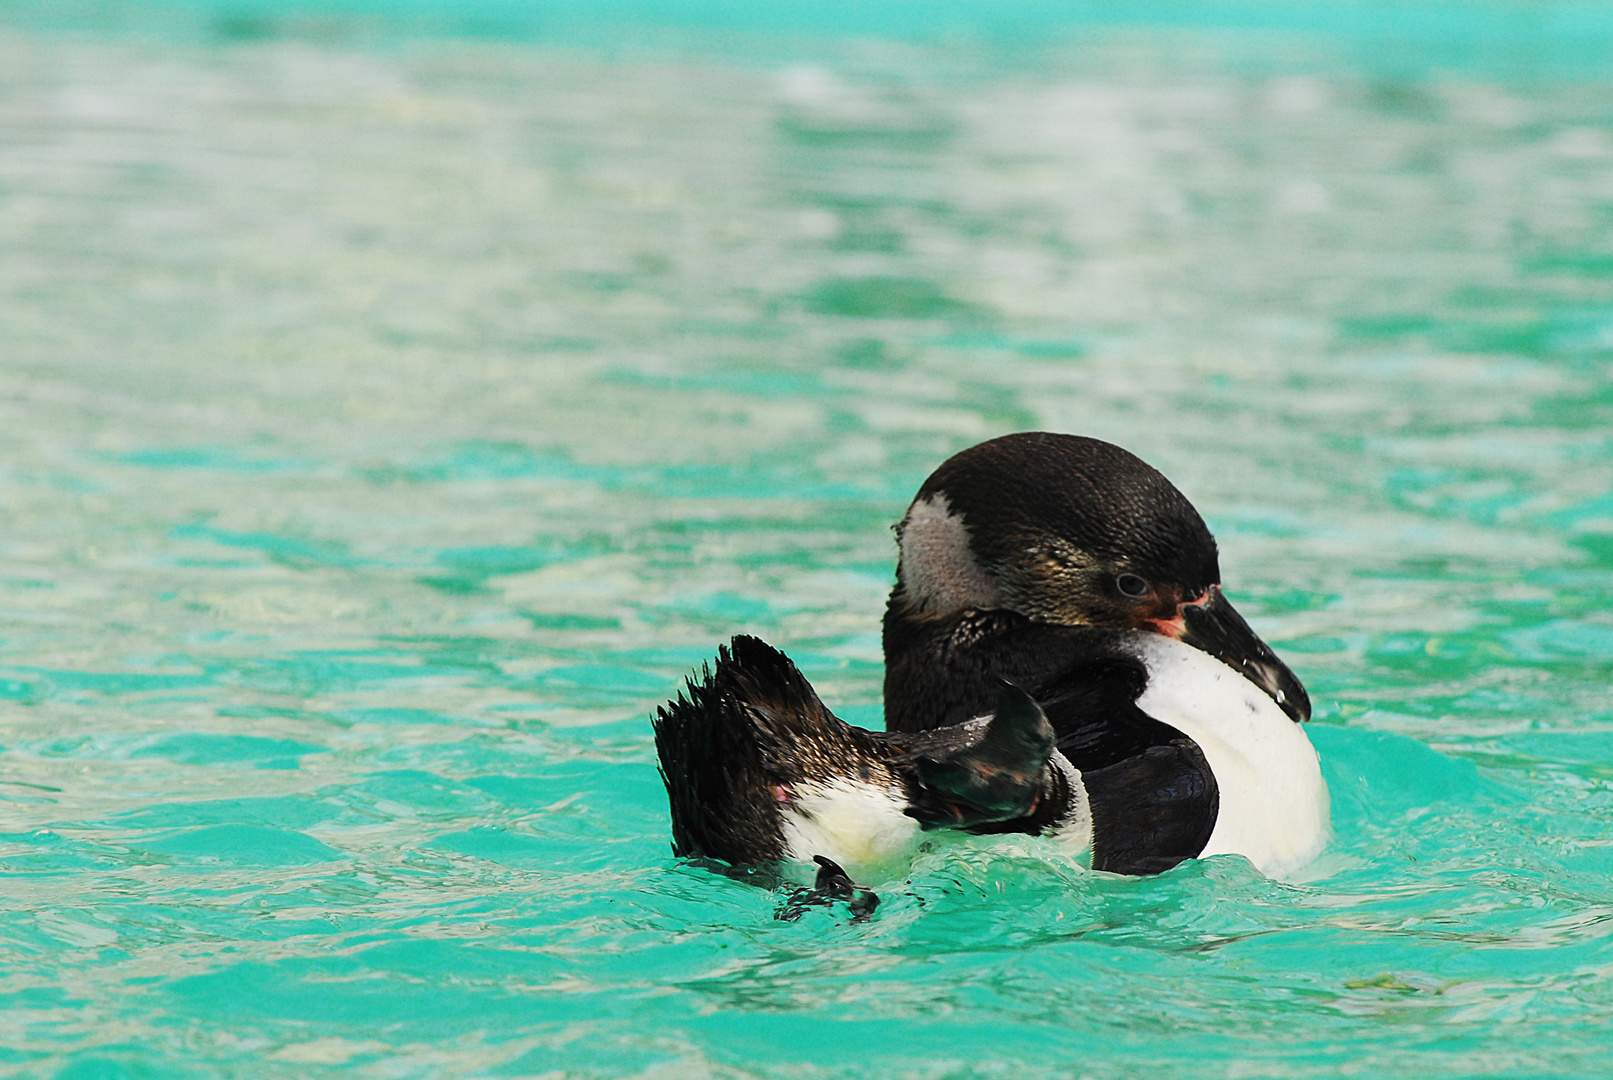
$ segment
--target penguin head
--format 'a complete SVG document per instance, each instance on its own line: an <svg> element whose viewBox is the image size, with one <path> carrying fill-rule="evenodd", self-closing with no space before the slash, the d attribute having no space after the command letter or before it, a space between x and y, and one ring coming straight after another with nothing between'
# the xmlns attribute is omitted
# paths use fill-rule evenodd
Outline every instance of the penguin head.
<svg viewBox="0 0 1613 1080"><path fill-rule="evenodd" d="M1007 610L1036 622L1159 633L1206 650L1244 673L1296 719L1309 718L1309 701L1297 679L1253 632L1222 594L1216 542L1197 510L1165 476L1128 451L1099 439L1032 431L1005 436L974 446L945 461L924 483L897 529L900 556L892 608L910 619L944 618L968 610Z"/></svg>
<svg viewBox="0 0 1613 1080"><path fill-rule="evenodd" d="M924 483L898 529L901 555L897 578L917 613L940 615L967 608L1002 608L1045 622L1147 630L1155 620L1174 618L1181 603L1203 596L1220 578L1215 540L1195 508L1162 474L1120 447L1095 439L1051 433L1023 433L995 439L961 452L942 464Z"/></svg>

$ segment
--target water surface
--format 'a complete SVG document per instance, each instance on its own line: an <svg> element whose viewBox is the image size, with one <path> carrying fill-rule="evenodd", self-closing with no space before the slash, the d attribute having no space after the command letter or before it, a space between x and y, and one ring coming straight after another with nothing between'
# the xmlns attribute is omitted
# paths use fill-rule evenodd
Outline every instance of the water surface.
<svg viewBox="0 0 1613 1080"><path fill-rule="evenodd" d="M506 1077L1600 1076L1612 1069L1613 669L1613 70L1600 8L1353 5L1342 20L1278 6L1126 9L1112 19L1017 4L1002 24L957 6L936 26L904 8L771 22L716 6L546 28L512 7L307 10L174 4L51 10L0 4L0 873L0 1074L21 1076ZM1307 881L1280 885L1225 857L1143 881L1098 877L1007 843L936 853L857 925L843 908L778 923L771 896L673 862L646 716L730 633L754 632L787 649L842 716L879 726L879 618L895 551L889 527L934 464L983 437L1041 427L1118 441L1173 477L1217 530L1229 594L1310 686L1338 839Z"/></svg>

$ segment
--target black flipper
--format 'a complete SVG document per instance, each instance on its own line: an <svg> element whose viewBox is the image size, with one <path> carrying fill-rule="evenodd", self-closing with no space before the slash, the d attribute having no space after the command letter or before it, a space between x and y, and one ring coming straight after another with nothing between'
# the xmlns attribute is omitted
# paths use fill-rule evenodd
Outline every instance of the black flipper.
<svg viewBox="0 0 1613 1080"><path fill-rule="evenodd" d="M1152 747L1133 758L1083 774L1093 821L1092 868L1119 874L1141 875L1160 873L1200 854L1213 831L1218 812L1219 794L1217 784L1201 749L1189 739L1178 739L1167 745Z"/></svg>
<svg viewBox="0 0 1613 1080"><path fill-rule="evenodd" d="M1033 622L1009 611L965 612L942 619L920 622L902 618L894 602L885 620L885 646L888 659L885 686L886 724L889 731L912 732L953 725L986 712L996 700L998 679L1008 679L1036 699L1057 734L1059 749L1079 770L1100 769L1181 737L1180 732L1148 716L1134 705L1147 683L1146 669L1113 631Z"/></svg>
<svg viewBox="0 0 1613 1080"><path fill-rule="evenodd" d="M911 766L906 813L927 828L972 826L1024 817L1031 814L1046 791L1046 776L1056 734L1035 699L1005 680L999 686L995 711L977 736L974 724L899 739L908 748L903 763Z"/></svg>
<svg viewBox="0 0 1613 1080"><path fill-rule="evenodd" d="M1199 748L1177 730L1147 715L1135 703L1147 686L1147 669L1114 631L1036 623L1009 611L967 612L937 620L908 620L894 597L885 621L887 726L896 731L917 731L979 715L995 693L994 676L1011 679L1036 698L1056 732L1058 749L1080 771L1090 799L1094 825L1094 867L1122 874L1158 873L1200 853L1214 829L1219 803L1217 785ZM1046 824L1036 815L972 829L977 832L1035 832Z"/></svg>

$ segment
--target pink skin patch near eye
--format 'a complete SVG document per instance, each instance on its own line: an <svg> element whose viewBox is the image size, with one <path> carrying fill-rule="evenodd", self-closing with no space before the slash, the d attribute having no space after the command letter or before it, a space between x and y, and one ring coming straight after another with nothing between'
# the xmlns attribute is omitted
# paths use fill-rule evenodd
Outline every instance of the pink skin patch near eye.
<svg viewBox="0 0 1613 1080"><path fill-rule="evenodd" d="M1211 599L1211 591L1207 590L1195 599L1184 601L1178 605L1176 617L1168 619L1143 619L1142 623L1157 633L1170 638L1179 639L1186 633L1185 618L1182 609L1189 606L1199 606L1209 603Z"/></svg>

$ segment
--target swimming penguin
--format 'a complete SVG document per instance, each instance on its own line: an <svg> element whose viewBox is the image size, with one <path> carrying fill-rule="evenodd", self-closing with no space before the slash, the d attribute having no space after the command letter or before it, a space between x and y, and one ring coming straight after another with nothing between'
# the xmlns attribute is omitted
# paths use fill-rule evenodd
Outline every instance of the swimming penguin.
<svg viewBox="0 0 1613 1080"><path fill-rule="evenodd" d="M1311 713L1305 688L1223 597L1214 539L1195 509L1165 477L1123 449L1092 438L1023 432L982 443L945 461L922 486L897 529L901 555L884 622L886 728L884 735L846 727L829 715L796 672L791 696L760 699L749 652L725 654L699 693L659 714L656 739L672 803L675 851L736 862L888 855L912 839L896 818L985 832L1051 833L1091 847L1093 869L1128 874L1159 873L1189 858L1240 853L1268 875L1285 876L1311 861L1328 841L1328 796L1314 751L1300 725ZM950 787L931 792L935 768L886 774L867 763L906 753L903 737L940 735L957 747L1016 705L1003 697L1005 685L1029 697L1054 734L1036 783L1062 778L1069 790L1062 803L1050 788L1026 814L1012 814L1012 800L944 822L922 819L923 807L957 798L958 773L990 772L992 761L954 752ZM814 791L858 790L864 812L845 814L771 794L778 817L769 841L753 816L746 843L717 850L688 824L706 807L727 806L715 793L728 780L742 789L764 775L725 756L751 752L770 762L811 762ZM699 784L690 772L690 726L697 715L712 732L700 749L712 757ZM825 814L836 822L832 838L807 828ZM791 716L794 727L769 719L758 737L755 716ZM762 787L742 797L760 807L770 793ZM1028 777L1034 760L1016 765Z"/></svg>
<svg viewBox="0 0 1613 1080"><path fill-rule="evenodd" d="M1093 867L1125 874L1166 869L1186 858L1238 852L1268 874L1282 877L1315 858L1328 839L1328 795L1314 750L1299 724L1310 716L1310 701L1301 683L1233 608L1223 595L1215 541L1194 507L1162 474L1118 446L1090 438L1039 432L1008 435L970 448L945 461L923 484L898 527L899 563L884 622L886 728L921 732L980 712L998 678L1011 679L1038 701L1058 734L1057 747L1082 774L1093 808Z"/></svg>

